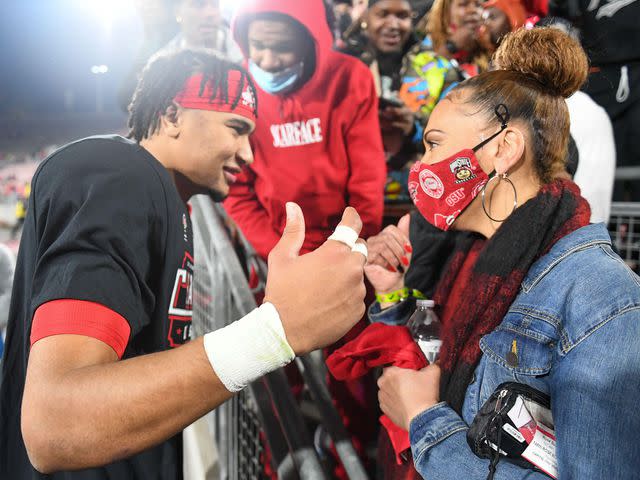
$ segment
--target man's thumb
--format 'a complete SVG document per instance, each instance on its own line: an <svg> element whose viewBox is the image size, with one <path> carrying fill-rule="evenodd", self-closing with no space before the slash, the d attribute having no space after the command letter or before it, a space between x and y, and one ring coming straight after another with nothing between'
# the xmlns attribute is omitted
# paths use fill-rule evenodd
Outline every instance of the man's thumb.
<svg viewBox="0 0 640 480"><path fill-rule="evenodd" d="M397 226L400 231L408 238L409 238L410 225L410 214L407 213L400 219Z"/></svg>
<svg viewBox="0 0 640 480"><path fill-rule="evenodd" d="M301 208L295 203L289 201L286 205L286 224L281 238L272 251L272 253L278 256L293 258L297 257L305 239L305 223L303 214Z"/></svg>

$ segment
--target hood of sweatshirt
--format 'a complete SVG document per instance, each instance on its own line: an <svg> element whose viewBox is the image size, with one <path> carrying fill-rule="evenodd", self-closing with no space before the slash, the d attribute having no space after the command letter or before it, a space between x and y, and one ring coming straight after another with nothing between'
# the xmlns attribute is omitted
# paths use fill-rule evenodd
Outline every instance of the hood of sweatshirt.
<svg viewBox="0 0 640 480"><path fill-rule="evenodd" d="M237 11L232 22L232 33L244 56L246 62L249 56L248 41L248 30L250 22L258 15L264 13L278 13L292 18L305 28L315 43L315 69L311 76L301 88L307 87L319 77L322 69L326 68L327 58L332 50L333 38L326 19L326 11L322 0L263 0L259 2L249 1Z"/></svg>

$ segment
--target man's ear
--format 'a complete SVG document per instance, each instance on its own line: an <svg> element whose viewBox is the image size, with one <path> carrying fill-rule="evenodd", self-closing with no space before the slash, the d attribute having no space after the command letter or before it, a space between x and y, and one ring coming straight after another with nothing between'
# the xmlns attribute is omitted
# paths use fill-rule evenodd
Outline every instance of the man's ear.
<svg viewBox="0 0 640 480"><path fill-rule="evenodd" d="M171 138L178 138L181 131L183 120L183 111L179 106L172 102L166 109L160 119L163 131Z"/></svg>
<svg viewBox="0 0 640 480"><path fill-rule="evenodd" d="M518 127L508 127L500 138L498 145L495 163L495 169L497 174L505 173L509 171L520 161L524 154L525 150L525 138L523 133Z"/></svg>

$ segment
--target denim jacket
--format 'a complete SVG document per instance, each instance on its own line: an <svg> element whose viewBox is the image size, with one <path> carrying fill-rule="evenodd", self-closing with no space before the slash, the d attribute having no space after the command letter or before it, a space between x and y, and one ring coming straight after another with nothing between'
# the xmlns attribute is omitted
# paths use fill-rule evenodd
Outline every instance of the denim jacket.
<svg viewBox="0 0 640 480"><path fill-rule="evenodd" d="M640 479L640 280L612 250L610 238L604 224L591 224L576 231L559 240L546 255L533 264L521 285L519 293L499 326L479 341L483 356L467 389L461 417L442 401L415 417L410 424L411 446L416 469L425 478L442 480L485 479L488 472L488 461L474 455L465 440L468 427L483 404L501 382L512 381L527 384L550 395L555 426L558 479ZM536 479L550 478L543 473L501 461L494 476L495 480ZM409 308L401 304L380 312L379 305L373 304L369 314L371 320L395 324L405 322ZM514 367L505 360L515 339L518 346L518 362Z"/></svg>

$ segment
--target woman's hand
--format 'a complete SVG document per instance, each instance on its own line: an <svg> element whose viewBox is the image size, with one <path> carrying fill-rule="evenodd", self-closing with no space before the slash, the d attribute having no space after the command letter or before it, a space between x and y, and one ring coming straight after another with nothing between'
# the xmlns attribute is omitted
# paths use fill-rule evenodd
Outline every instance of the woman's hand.
<svg viewBox="0 0 640 480"><path fill-rule="evenodd" d="M423 369L418 371L393 367L386 368L378 381L379 392L378 397L381 409L396 425L408 431L412 419L427 409L439 402L440 372L440 366L433 364Z"/></svg>
<svg viewBox="0 0 640 480"><path fill-rule="evenodd" d="M369 255L365 270L367 277L377 293L388 293L404 287L404 276L401 270L406 270L410 263L412 249L409 238L409 230L410 216L407 214L400 219L397 226L393 225L388 226L377 235L368 239L367 243Z"/></svg>

